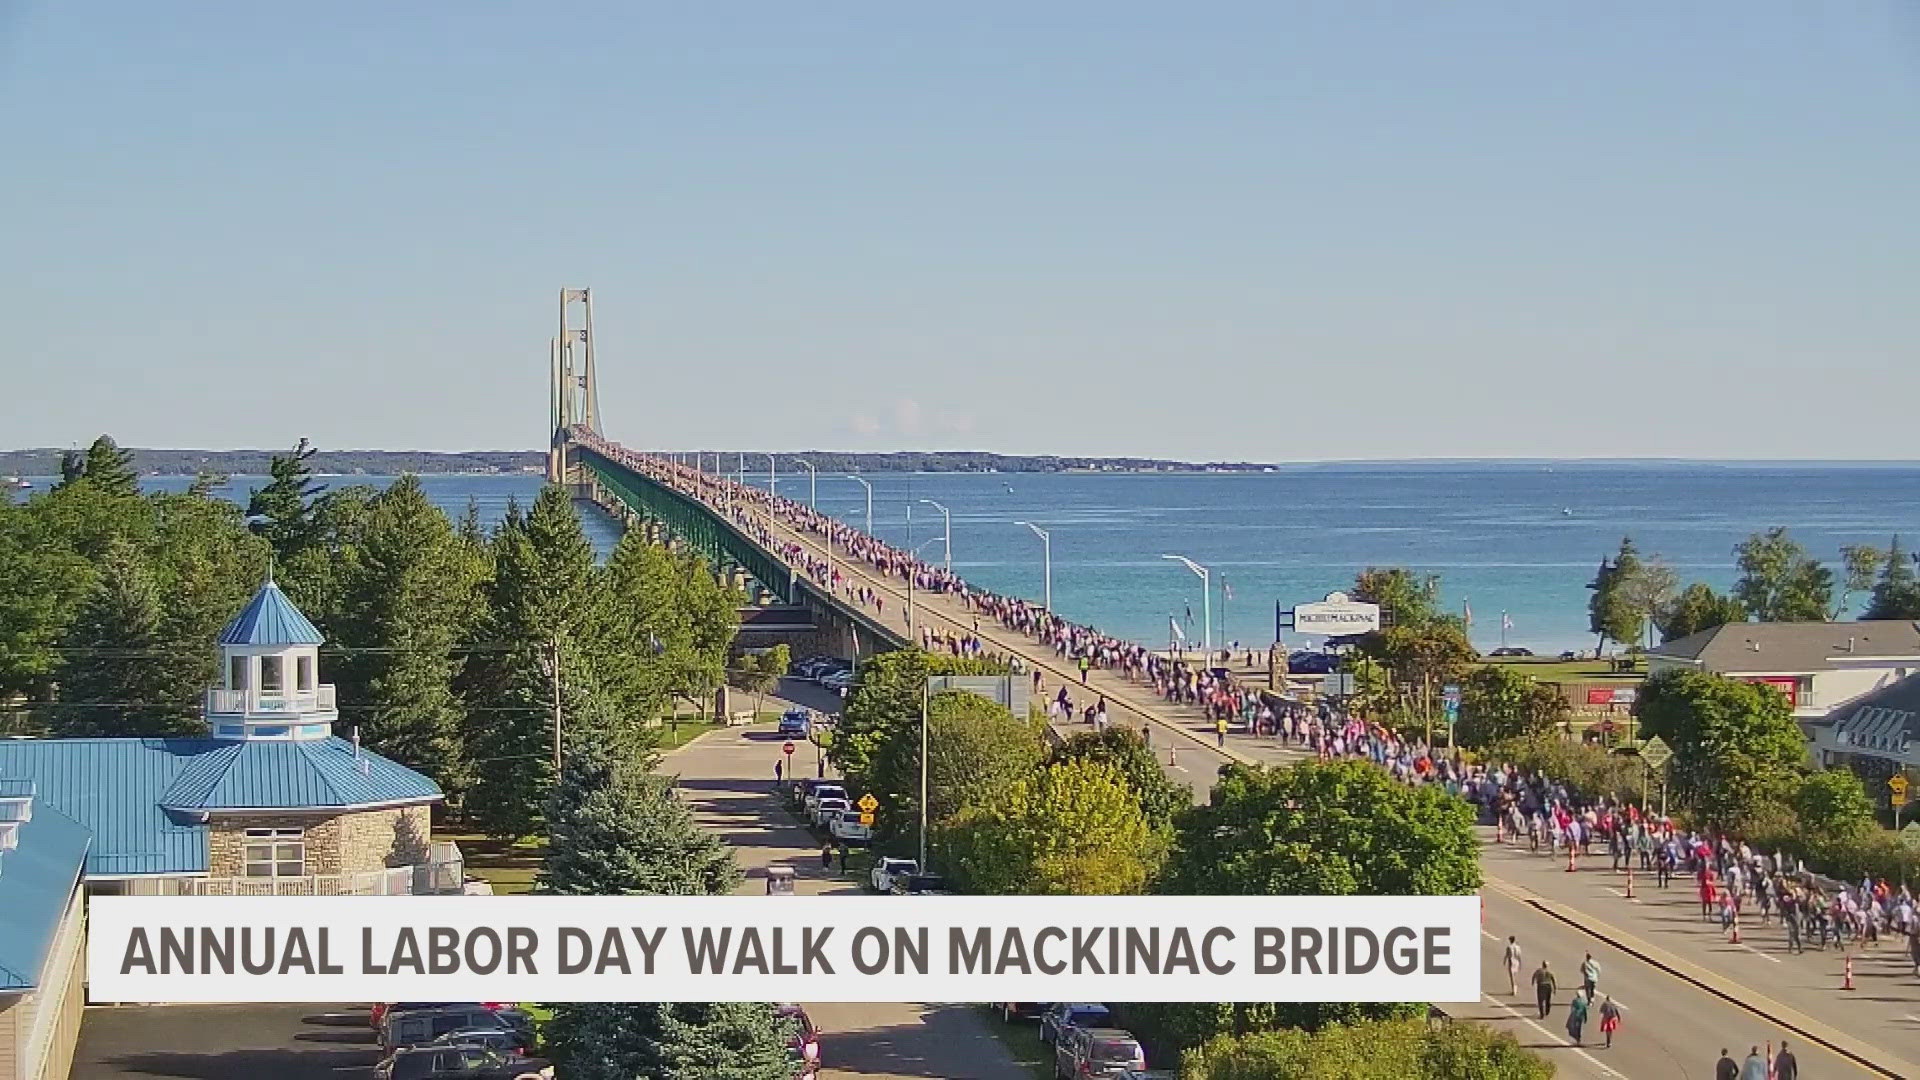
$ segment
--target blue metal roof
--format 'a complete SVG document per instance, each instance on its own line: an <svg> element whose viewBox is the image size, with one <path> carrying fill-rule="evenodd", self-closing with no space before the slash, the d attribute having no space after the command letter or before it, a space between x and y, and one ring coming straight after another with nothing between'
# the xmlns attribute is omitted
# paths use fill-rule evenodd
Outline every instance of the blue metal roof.
<svg viewBox="0 0 1920 1080"><path fill-rule="evenodd" d="M0 992L19 992L37 987L56 932L79 879L89 851L89 832L82 824L36 800L31 820L19 825L16 848L0 856Z"/></svg>
<svg viewBox="0 0 1920 1080"><path fill-rule="evenodd" d="M161 804L174 809L197 810L338 807L440 798L442 793L434 782L421 774L366 750L356 755L353 744L337 737L292 741L258 740L218 742L217 749L198 755L160 799Z"/></svg>
<svg viewBox="0 0 1920 1080"><path fill-rule="evenodd" d="M442 793L429 778L365 750L356 762L351 742L331 737L305 741L236 741L199 738L0 739L0 778L33 781L37 790L35 807L51 806L86 826L94 835L86 866L89 876L202 873L208 870L206 826L196 820L199 811L237 809L337 809L369 804L439 799Z"/></svg>
<svg viewBox="0 0 1920 1080"><path fill-rule="evenodd" d="M316 627L285 595L274 582L268 581L258 591L245 609L230 622L220 635L219 645L321 645L325 640Z"/></svg>

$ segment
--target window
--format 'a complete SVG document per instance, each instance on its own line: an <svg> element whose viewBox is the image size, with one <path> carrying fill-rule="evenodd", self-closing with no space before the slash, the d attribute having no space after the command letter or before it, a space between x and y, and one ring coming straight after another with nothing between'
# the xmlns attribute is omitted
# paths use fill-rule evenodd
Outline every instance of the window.
<svg viewBox="0 0 1920 1080"><path fill-rule="evenodd" d="M283 657L264 656L260 658L261 690L268 693L283 692Z"/></svg>
<svg viewBox="0 0 1920 1080"><path fill-rule="evenodd" d="M289 736L290 726L282 724L267 726L255 726L251 732L252 737L267 738L284 738Z"/></svg>
<svg viewBox="0 0 1920 1080"><path fill-rule="evenodd" d="M304 832L299 829L247 829L244 836L243 849L244 876L251 878L288 878L304 876Z"/></svg>
<svg viewBox="0 0 1920 1080"><path fill-rule="evenodd" d="M248 658L244 656L234 656L230 658L229 675L229 688L236 690L245 689L247 684L247 670Z"/></svg>
<svg viewBox="0 0 1920 1080"><path fill-rule="evenodd" d="M296 658L297 689L304 692L313 692L315 688L315 681L314 658L303 655Z"/></svg>
<svg viewBox="0 0 1920 1080"><path fill-rule="evenodd" d="M241 736L245 734L244 726L236 724L220 724L217 729L217 734L221 736Z"/></svg>

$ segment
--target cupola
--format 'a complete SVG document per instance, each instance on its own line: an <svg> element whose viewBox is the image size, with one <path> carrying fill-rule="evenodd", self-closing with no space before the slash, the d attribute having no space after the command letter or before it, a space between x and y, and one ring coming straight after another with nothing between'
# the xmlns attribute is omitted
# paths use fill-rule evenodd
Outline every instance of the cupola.
<svg viewBox="0 0 1920 1080"><path fill-rule="evenodd" d="M214 738L234 740L300 740L328 738L337 719L334 686L318 682L318 648L325 640L313 624L270 578L220 635L222 683L208 690L205 715Z"/></svg>

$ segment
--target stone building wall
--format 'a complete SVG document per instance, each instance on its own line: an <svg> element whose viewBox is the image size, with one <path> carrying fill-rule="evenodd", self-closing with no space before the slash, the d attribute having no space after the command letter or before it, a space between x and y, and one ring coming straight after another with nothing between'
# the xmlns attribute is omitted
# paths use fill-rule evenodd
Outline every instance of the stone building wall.
<svg viewBox="0 0 1920 1080"><path fill-rule="evenodd" d="M328 875L373 872L387 867L426 864L430 845L430 807L419 806L338 813L258 813L216 814L209 823L209 877L244 877L244 849L247 829L263 828L304 830L306 874Z"/></svg>

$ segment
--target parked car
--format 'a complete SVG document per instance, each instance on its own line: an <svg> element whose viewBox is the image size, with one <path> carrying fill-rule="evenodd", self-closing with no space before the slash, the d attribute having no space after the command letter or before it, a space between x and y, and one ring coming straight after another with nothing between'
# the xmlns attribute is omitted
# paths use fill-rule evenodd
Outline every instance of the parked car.
<svg viewBox="0 0 1920 1080"><path fill-rule="evenodd" d="M458 1002L409 1003L375 1003L371 1005L369 1022L371 1027L377 1030L383 1026L384 1019L390 1011L416 1011L421 1009L440 1008L463 1004ZM484 1008L495 1010L508 1007L512 1003L498 1002L481 1003Z"/></svg>
<svg viewBox="0 0 1920 1080"><path fill-rule="evenodd" d="M1053 1004L1041 1017L1041 1040L1044 1045L1054 1045L1062 1032L1068 1028L1083 1027L1097 1028L1106 1026L1111 1020L1111 1013L1104 1004L1063 1002Z"/></svg>
<svg viewBox="0 0 1920 1080"><path fill-rule="evenodd" d="M1531 657L1535 654L1529 649L1522 647L1502 647L1494 649L1489 655L1493 657Z"/></svg>
<svg viewBox="0 0 1920 1080"><path fill-rule="evenodd" d="M804 807L809 819L813 820L819 801L827 798L848 799L848 794L844 786L836 783L815 783L805 788Z"/></svg>
<svg viewBox="0 0 1920 1080"><path fill-rule="evenodd" d="M1061 1031L1055 1046L1055 1076L1064 1080L1088 1080L1095 1077L1113 1080L1126 1072L1145 1070L1145 1051L1131 1033L1120 1029L1093 1027L1072 1027Z"/></svg>
<svg viewBox="0 0 1920 1080"><path fill-rule="evenodd" d="M903 877L896 875L893 879L890 892L896 895L950 895L945 882L939 875L929 874L911 874Z"/></svg>
<svg viewBox="0 0 1920 1080"><path fill-rule="evenodd" d="M823 676L818 680L822 685L834 690L844 692L849 689L855 680L855 675L852 670L848 669L833 672Z"/></svg>
<svg viewBox="0 0 1920 1080"><path fill-rule="evenodd" d="M1010 1023L1024 1019L1038 1019L1053 1003L1039 1002L1011 1002L1001 1004L1004 1020Z"/></svg>
<svg viewBox="0 0 1920 1080"><path fill-rule="evenodd" d="M834 839L846 844L855 846L864 845L871 842L872 834L871 827L861 822L862 812L856 808L850 808L839 812L831 818L829 828L830 833Z"/></svg>
<svg viewBox="0 0 1920 1080"><path fill-rule="evenodd" d="M1177 1073L1169 1070L1136 1070L1128 1069L1118 1074L1118 1080L1177 1080Z"/></svg>
<svg viewBox="0 0 1920 1080"><path fill-rule="evenodd" d="M387 1013L381 1033L381 1046L387 1050L427 1044L451 1032L473 1029L498 1029L510 1032L522 1040L522 1045L532 1045L535 1027L530 1016L519 1009L490 1010L479 1004L464 1004L409 1011Z"/></svg>
<svg viewBox="0 0 1920 1080"><path fill-rule="evenodd" d="M783 714L778 722L777 732L779 736L787 738L807 738L811 729L811 720L806 710L789 710Z"/></svg>
<svg viewBox="0 0 1920 1080"><path fill-rule="evenodd" d="M817 1074L821 1066L820 1032L803 1008L796 1004L783 1004L776 1009L778 1015L795 1019L800 1027L791 1044L793 1051L800 1060L801 1071L796 1074L795 1080L812 1080Z"/></svg>
<svg viewBox="0 0 1920 1080"><path fill-rule="evenodd" d="M524 1056L531 1054L533 1048L529 1041L522 1033L503 1028L468 1028L444 1034L432 1040L428 1045L443 1046L481 1046L511 1055Z"/></svg>
<svg viewBox="0 0 1920 1080"><path fill-rule="evenodd" d="M817 828L828 828L831 822L839 813L852 807L850 801L845 798L828 797L814 800L814 808L810 815L812 823Z"/></svg>
<svg viewBox="0 0 1920 1080"><path fill-rule="evenodd" d="M870 884L876 892L886 893L892 891L894 881L918 874L918 866L916 860L893 857L881 857L875 861L870 873Z"/></svg>
<svg viewBox="0 0 1920 1080"><path fill-rule="evenodd" d="M555 1073L552 1065L543 1059L510 1055L479 1045L460 1046L422 1046L396 1050L374 1067L374 1080L553 1080Z"/></svg>

